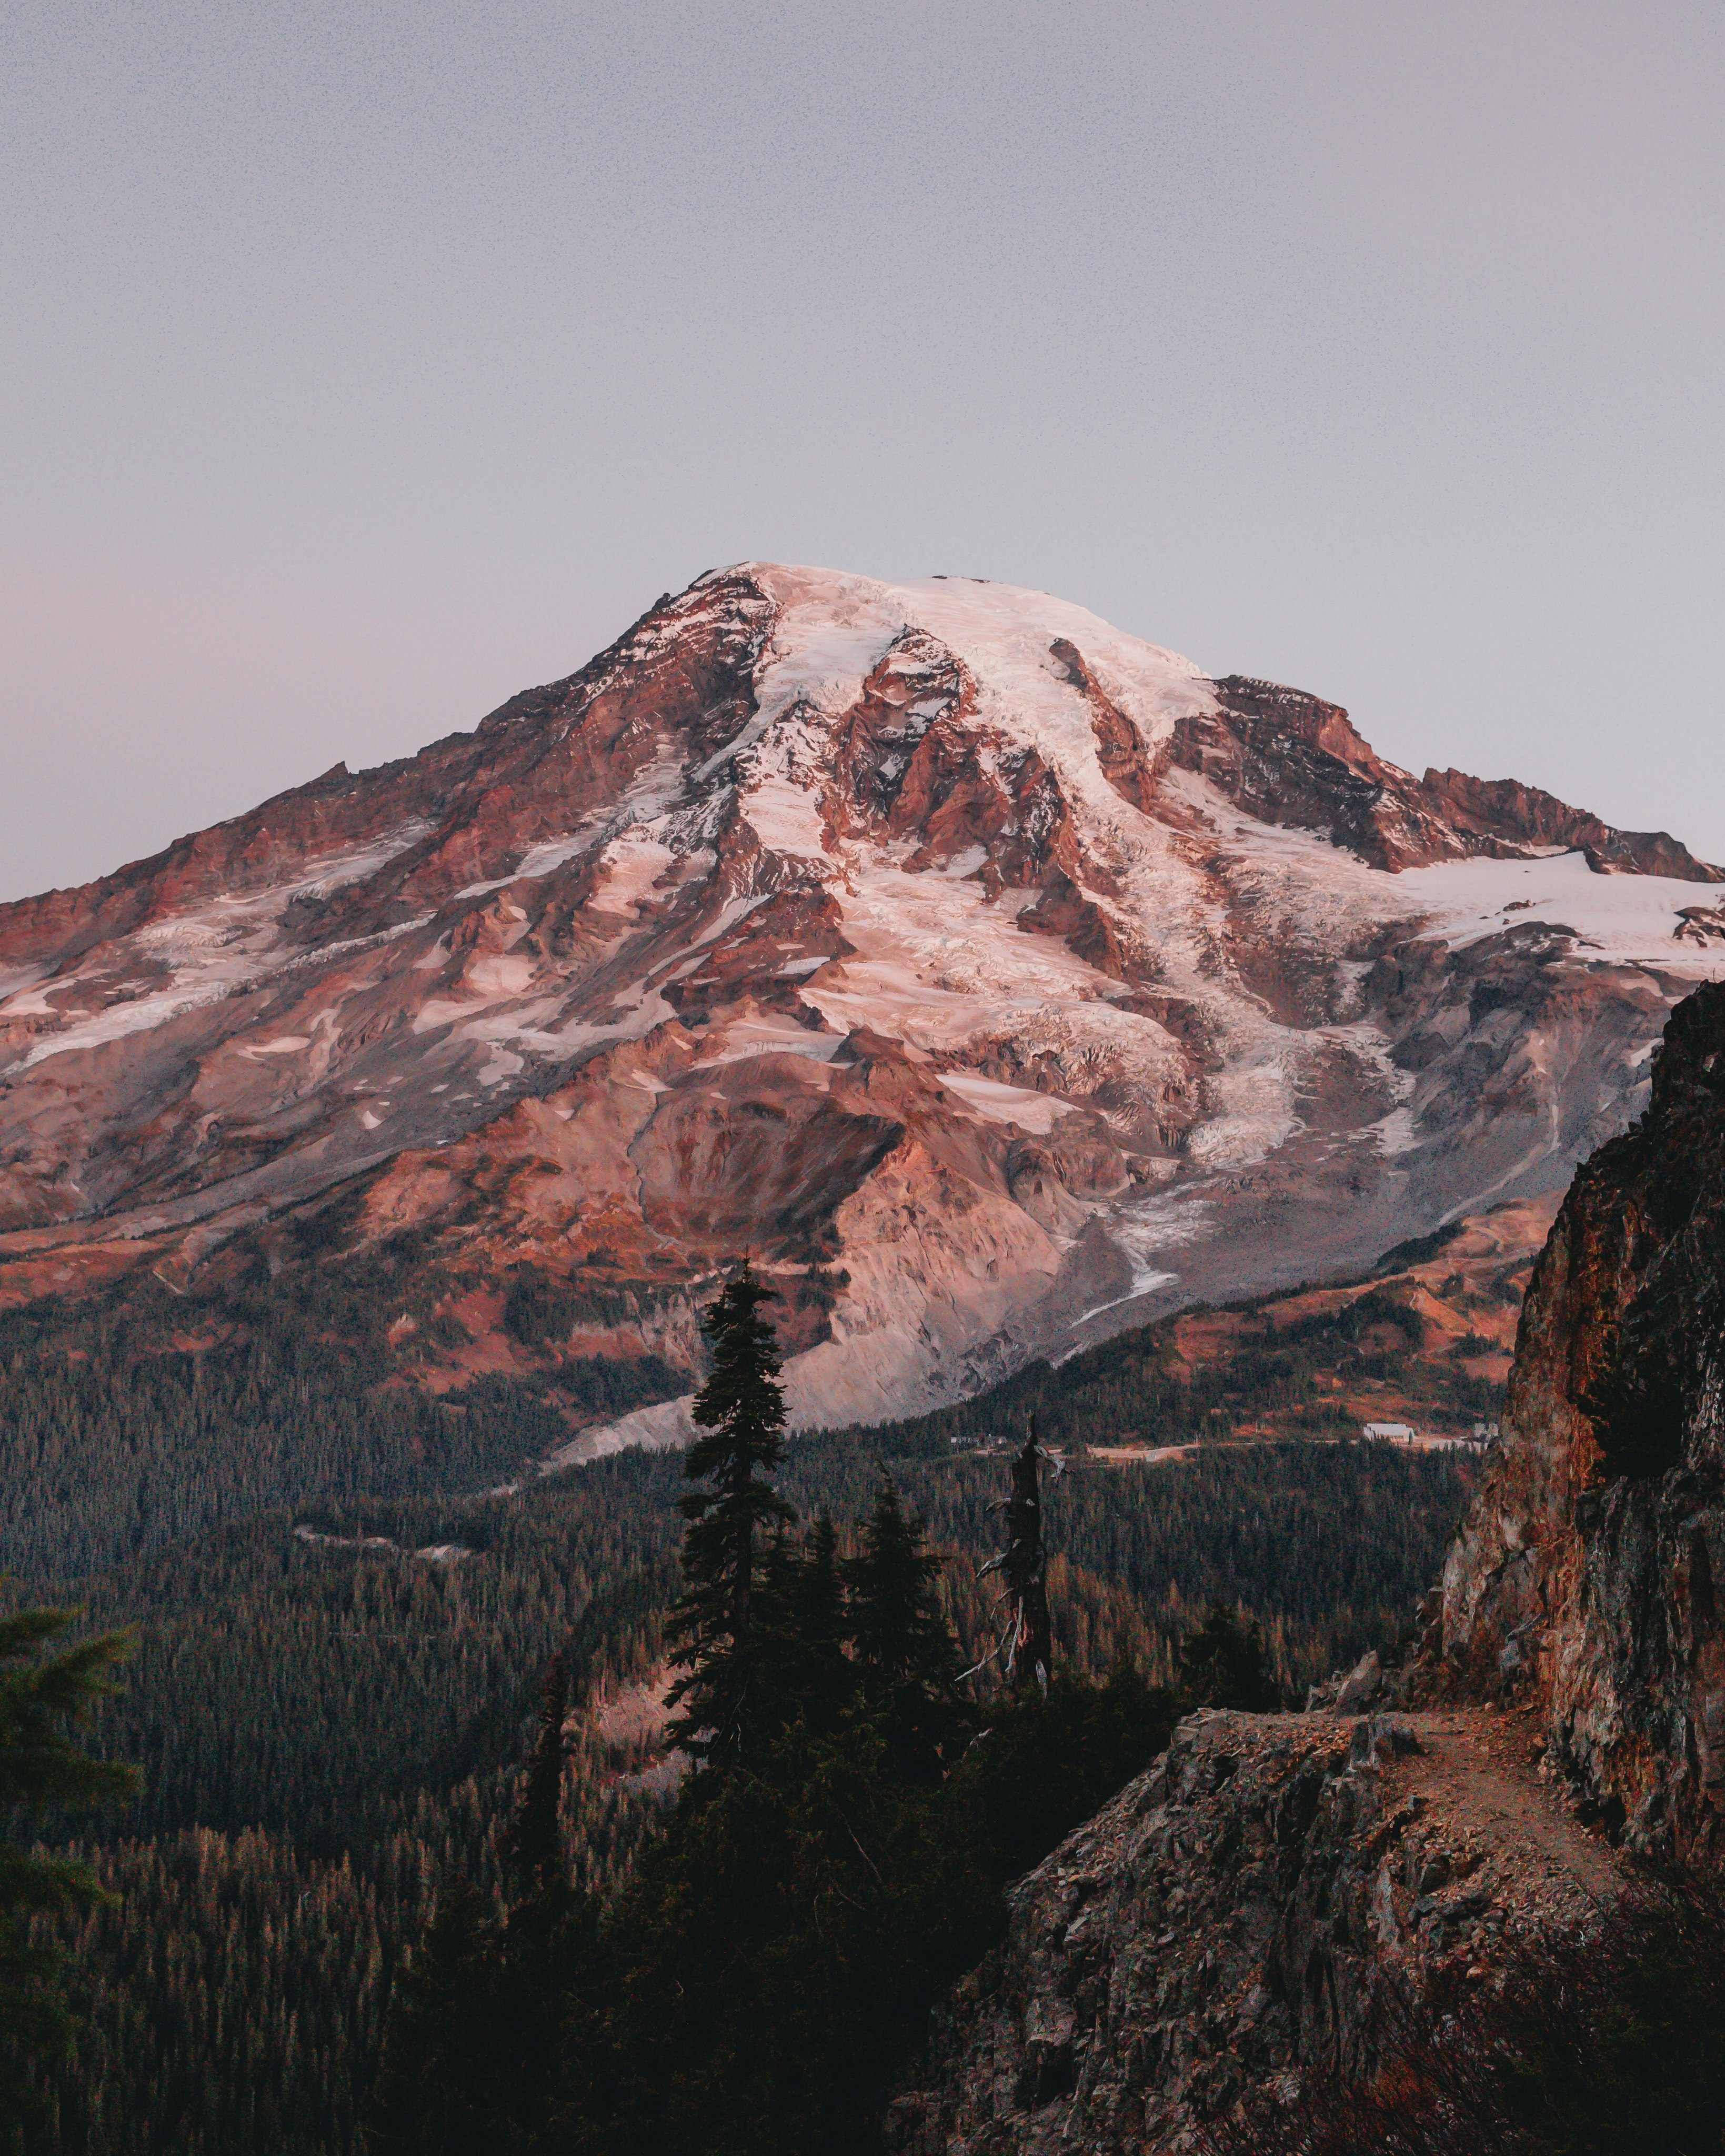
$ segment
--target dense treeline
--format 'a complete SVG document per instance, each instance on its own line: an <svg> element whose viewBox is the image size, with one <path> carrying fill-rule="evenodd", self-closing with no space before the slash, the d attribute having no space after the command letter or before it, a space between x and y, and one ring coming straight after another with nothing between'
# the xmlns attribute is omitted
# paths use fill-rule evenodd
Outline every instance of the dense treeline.
<svg viewBox="0 0 1725 2156"><path fill-rule="evenodd" d="M1401 1295L1372 1286L1337 1309L1290 1317L1277 1310L1292 1295L1234 1306L1242 1323L1224 1353L1196 1370L1180 1368L1175 1351L1176 1317L1125 1332L1056 1365L1039 1361L971 1399L859 1435L875 1437L901 1453L934 1453L1018 1428L1033 1413L1051 1443L1070 1446L1129 1442L1162 1445L1225 1437L1271 1414L1280 1428L1310 1439L1354 1435L1359 1419L1336 1394L1336 1379L1393 1383L1424 1405L1435 1420L1455 1429L1497 1414L1499 1389L1437 1358L1417 1360L1425 1337L1425 1322Z"/></svg>
<svg viewBox="0 0 1725 2156"><path fill-rule="evenodd" d="M984 1717L965 1688L956 1647L934 1589L940 1566L885 1475L848 1558L824 1513L805 1537L770 1475L782 1459L783 1405L762 1288L745 1267L708 1314L714 1370L695 1404L680 1594L673 1611L677 1745L698 1763L608 1912L570 1884L550 1792L561 1738L562 1668L554 1669L510 1846L525 1890L511 1904L452 1889L401 1988L367 2119L371 2150L481 2156L858 2156L878 2145L880 2109L939 1991L986 1947L1005 1919L1000 1887L1153 1757L1173 1727L1175 1700L1123 1662L1102 1686L1053 1676L1042 1604L1046 1559L1034 1439L1014 1466L1002 1579L1016 1618L996 1666L1016 1695ZM1254 1707L1274 1697L1257 1636L1217 1609L1188 1664L1195 1697Z"/></svg>
<svg viewBox="0 0 1725 2156"><path fill-rule="evenodd" d="M319 1255L346 1216L340 1204L298 1227L301 1261L276 1272L262 1250L243 1254L217 1285L177 1293L152 1276L75 1306L54 1296L0 1315L0 1568L42 1578L72 1581L218 1524L284 1504L468 1491L517 1476L570 1435L569 1414L612 1415L681 1391L685 1380L659 1358L569 1358L543 1378L478 1376L450 1399L399 1381L421 1343L453 1344L460 1323L437 1306L415 1238L404 1235L362 1254Z"/></svg>
<svg viewBox="0 0 1725 2156"><path fill-rule="evenodd" d="M566 1650L576 1691L637 1682L661 1662L680 1519L681 1460L632 1453L504 1498L328 1503L212 1531L88 1584L90 1621L137 1624L133 1679L99 1727L104 1748L145 1764L145 1785L101 1860L123 1905L76 1927L77 1998L90 2018L75 2071L57 2081L58 2126L39 2143L44 2156L166 2145L294 2156L348 2150L373 2068L380 2005L440 1885L463 1875L493 1893L504 1877L499 1845L546 1661ZM1467 1466L1451 1457L1354 1445L1213 1448L1158 1468L1077 1464L1047 1488L1050 1601L1057 1650L1083 1676L1102 1676L1124 1652L1153 1683L1175 1680L1180 1643L1213 1598L1241 1602L1262 1618L1273 1670L1292 1691L1396 1629L1435 1571L1466 1496ZM910 1459L832 1438L795 1442L775 1480L805 1519L829 1508L847 1557L888 1464L945 1561L935 1591L968 1663L995 1637L996 1584L980 1573L998 1546L1002 1463L970 1455ZM654 1801L591 1737L571 1760L564 1812L571 1861L601 1899L618 1888ZM183 2113L180 2140L150 2140L178 2088L166 2061L201 2057L203 2124ZM206 1932L212 1880L246 1917L215 1959ZM300 2071L311 2022L302 1994L321 1984L316 2071ZM255 2048L244 2092L226 2078L241 2026ZM392 1549L299 1539L296 1524L332 1535L388 1537ZM296 1931L301 1896L342 1916ZM453 1543L471 1553L442 1563L409 1553Z"/></svg>
<svg viewBox="0 0 1725 2156"><path fill-rule="evenodd" d="M137 1353L123 1327L97 1332L87 1350L36 1354L0 1341L0 1563L17 1573L69 1582L212 1526L286 1503L470 1490L511 1474L568 1435L565 1420L530 1388L479 1380L453 1406L407 1388L368 1391L340 1357L294 1327L198 1351Z"/></svg>
<svg viewBox="0 0 1725 2156"><path fill-rule="evenodd" d="M682 1462L637 1453L492 1497L458 1494L504 1480L567 1433L548 1385L489 1378L444 1402L392 1383L384 1333L404 1310L429 1335L438 1321L404 1255L360 1262L320 1257L314 1286L254 1270L210 1299L133 1287L127 1305L80 1313L43 1304L0 1318L0 1546L12 1604L72 1594L95 1626L136 1626L130 1687L104 1714L100 1748L144 1769L139 1795L85 1843L120 1902L71 1922L74 1996L87 2016L74 2068L57 2077L41 2156L154 2146L312 2154L353 2149L388 1992L438 1892L462 1876L494 1898L509 1877L502 1840L546 1666L562 1653L576 1700L637 1684L663 1666L681 1521ZM1431 1576L1467 1491L1468 1464L1345 1445L1213 1447L1159 1468L1076 1461L1046 1492L1050 1610L1057 1653L1077 1676L1101 1677L1124 1658L1153 1686L1177 1681L1182 1643L1212 1599L1240 1604L1259 1618L1274 1679L1291 1694L1397 1626ZM837 1563L853 1563L886 1466L942 1561L930 1591L967 1664L997 1635L996 1582L982 1570L998 1545L1002 1462L952 1446L964 1410L913 1426L793 1440L773 1480L804 1521L832 1513ZM1033 1404L1056 1439L1118 1434L1119 1403L1138 1388L1135 1428L1159 1437L1206 1424L1148 1334L1118 1357L1031 1372L971 1416L974 1430L1017 1428ZM638 1742L608 1749L590 1728L571 1746L562 1809L570 1864L601 1908L622 1888L664 1793ZM672 1384L663 1369L560 1373L609 1413ZM524 1337L562 1321L529 1283L514 1299L512 1326ZM986 1669L967 1690L984 1707L1000 1685Z"/></svg>
<svg viewBox="0 0 1725 2156"><path fill-rule="evenodd" d="M33 2148L121 2156L150 2149L210 2156L244 2149L305 2156L353 2146L360 2094L355 2077L379 2041L389 1993L404 1949L417 1936L430 1907L429 1849L400 1840L364 1870L307 1856L280 1837L254 1830L229 1838L202 1830L96 1853L95 1870L114 1898L69 1931L74 1960L69 2001L82 2022L64 2070L48 2079L49 2117L31 2135Z"/></svg>
<svg viewBox="0 0 1725 2156"><path fill-rule="evenodd" d="M385 2010L407 1952L419 1942L441 1887L468 1877L494 1894L507 1867L503 1844L518 1779L511 1767L469 1777L435 1799L426 1792L394 1806L394 1818L361 1854L320 1855L288 1836L259 1828L226 1835L202 1827L112 1845L74 1845L113 1899L76 1917L37 1926L38 1937L69 1949L68 2003L78 2021L72 2051L62 2067L40 2078L49 2112L28 2143L41 2156L123 2156L170 2148L177 2156L326 2156L355 2148L357 2116L373 2079ZM602 1897L620 1889L658 1805L607 1774L602 1748L589 1740L573 1748L562 1804L568 1859Z"/></svg>
<svg viewBox="0 0 1725 2156"><path fill-rule="evenodd" d="M318 1518L323 1531L387 1535L411 1550L462 1537L471 1553L452 1563L295 1537L285 1514L224 1529L94 1585L90 1614L126 1614L137 1626L131 1681L107 1711L102 1742L146 1768L136 1800L89 1854L115 1903L38 1931L72 1948L71 2002L84 2022L71 2061L48 2080L50 2115L30 2145L47 2150L278 2150L297 2156L349 2148L375 2057L381 2016L405 1948L418 1937L438 1883L463 1875L496 1887L524 1718L545 1660L564 1650L581 1687L637 1680L658 1661L675 1543L675 1461L628 1461L638 1503L617 1505L601 1473L548 1494L542 1507L494 1499L454 1507L404 1501ZM591 1734L571 1752L564 1809L570 1857L601 1896L619 1887L656 1804Z"/></svg>
<svg viewBox="0 0 1725 2156"><path fill-rule="evenodd" d="M291 1834L314 1851L363 1851L402 1801L510 1759L541 1668L553 1650L571 1652L581 1684L637 1679L657 1663L677 1543L675 1459L631 1455L525 1499L488 1499L458 1505L407 1501L313 1510L311 1525L355 1541L306 1542L292 1530L308 1516L275 1513L201 1537L93 1584L87 1599L93 1619L138 1625L133 1681L104 1725L105 1741L145 1769L144 1786L124 1828L143 1835L196 1825L231 1830L255 1825ZM366 1548L360 1537L388 1537L397 1548ZM437 1559L412 1553L428 1547L463 1553Z"/></svg>
<svg viewBox="0 0 1725 2156"><path fill-rule="evenodd" d="M679 1522L680 1460L633 1452L509 1497L323 1506L223 1527L83 1588L92 1623L137 1625L132 1681L100 1725L104 1744L146 1768L145 1784L122 1830L143 1835L201 1825L228 1832L258 1825L299 1835L315 1850L361 1849L398 1799L447 1788L514 1758L545 1660L571 1644L578 1686L635 1681L659 1663ZM1279 1676L1292 1692L1398 1629L1436 1569L1467 1491L1470 1462L1364 1445L1214 1448L1156 1468L1077 1464L1045 1492L1055 1641L1079 1669L1104 1671L1124 1650L1165 1680L1181 1638L1211 1600L1236 1602L1262 1618ZM793 1446L778 1486L806 1517L828 1510L846 1536L866 1514L885 1463L944 1557L943 1606L970 1661L986 1645L995 1589L978 1575L997 1546L1001 1463L985 1457L904 1460L825 1439ZM467 1553L440 1562L411 1553L452 1544ZM355 1540L306 1543L294 1526ZM360 1537L389 1537L391 1549L361 1548Z"/></svg>
<svg viewBox="0 0 1725 2156"><path fill-rule="evenodd" d="M1237 1602L1264 1620L1282 1679L1292 1692L1402 1629L1419 1594L1435 1576L1473 1482L1474 1462L1467 1456L1354 1441L1328 1445L1214 1445L1159 1466L1073 1460L1045 1493L1049 1545L1061 1560L1052 1578L1057 1640L1086 1667L1106 1667L1117 1647L1129 1646L1165 1678L1179 1640L1211 1601ZM858 1517L883 1465L889 1465L909 1502L927 1520L932 1543L960 1560L948 1569L949 1611L967 1646L982 1622L974 1589L974 1560L995 1548L1003 1463L991 1456L904 1457L894 1450L898 1429L862 1440L828 1435L792 1445L780 1486L801 1510ZM1102 1629L1101 1646L1082 1642L1086 1623Z"/></svg>

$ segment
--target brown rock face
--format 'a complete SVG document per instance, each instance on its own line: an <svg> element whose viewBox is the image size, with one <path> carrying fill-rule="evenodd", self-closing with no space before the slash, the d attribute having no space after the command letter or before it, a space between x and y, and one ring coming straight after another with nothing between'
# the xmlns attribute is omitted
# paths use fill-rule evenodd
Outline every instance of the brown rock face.
<svg viewBox="0 0 1725 2156"><path fill-rule="evenodd" d="M1557 1756L1637 1845L1717 1859L1725 1843L1725 1648L1716 1587L1725 1555L1725 989L1713 985L1677 1008L1656 1060L1649 1111L1632 1129L1598 1152L1577 1177L1532 1281L1521 1324L1499 1456L1447 1566L1422 1676L1441 1689L1518 1693L1538 1706Z"/></svg>
<svg viewBox="0 0 1725 2156"><path fill-rule="evenodd" d="M1725 881L1725 873L1698 860L1668 834L1619 831L1584 811L1575 810L1547 793L1512 780L1484 782L1455 770L1426 771L1422 792L1441 807L1446 819L1455 830L1477 841L1481 852L1495 852L1507 843L1580 850L1599 872L1636 872L1703 883Z"/></svg>
<svg viewBox="0 0 1725 2156"><path fill-rule="evenodd" d="M784 1281L793 1404L805 1420L892 1414L1187 1300L1236 1295L1349 1266L1482 1201L1552 1188L1645 1097L1641 1055L1683 989L1725 968L1725 944L1693 886L1717 873L1521 789L1410 778L1379 760L1334 705L1196 668L1047 595L950 579L908 586L754 563L699 578L569 679L515 696L475 729L370 773L342 769L89 886L0 907L0 1301L218 1277L236 1237L292 1266L308 1212L340 1202L346 1249L411 1230L425 1277L475 1344L446 1352L422 1329L410 1374L443 1384L523 1353L487 1328L520 1277L562 1284L536 1306L612 1314L534 1348L535 1358L649 1350L687 1369L696 1306L715 1267L745 1244Z"/></svg>
<svg viewBox="0 0 1725 2156"><path fill-rule="evenodd" d="M1197 1715L1181 1725L1164 1758L1010 1891L1007 1938L939 2011L919 2082L888 2112L888 2148L907 2156L1203 2156L1205 2126L1267 2085L1371 2071L1380 2061L1394 2000L1455 1995L1528 1932L1574 1925L1618 1881L1613 1855L1537 1777L1520 1718L1473 1710L1406 1714Z"/></svg>
<svg viewBox="0 0 1725 2156"><path fill-rule="evenodd" d="M1725 882L1725 871L1698 861L1669 834L1620 832L1595 817L1513 780L1484 781L1456 771L1428 769L1422 780L1379 758L1351 725L1345 710L1292 690L1237 675L1216 682L1219 711L1180 721L1175 730L1172 760L1205 776L1231 798L1268 822L1321 829L1373 865L1393 870L1469 857L1528 859L1546 850L1577 851L1600 874L1620 870L1702 883Z"/></svg>

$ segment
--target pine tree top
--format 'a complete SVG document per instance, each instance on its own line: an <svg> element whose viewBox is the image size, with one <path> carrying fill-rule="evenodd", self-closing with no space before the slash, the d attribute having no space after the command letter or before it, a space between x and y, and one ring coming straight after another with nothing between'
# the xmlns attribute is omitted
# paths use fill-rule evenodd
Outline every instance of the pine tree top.
<svg viewBox="0 0 1725 2156"><path fill-rule="evenodd" d="M755 1733L772 1718L760 1682L771 1644L755 1609L762 1534L791 1522L793 1512L763 1475L782 1459L785 1409L776 1338L759 1311L773 1296L745 1262L706 1311L702 1322L713 1351L713 1369L694 1403L694 1417L700 1432L684 1455L685 1473L695 1487L680 1501L688 1524L683 1553L683 1589L673 1615L680 1643L673 1660L686 1672L672 1691L678 1743L710 1760L741 1759ZM769 1571L783 1570L787 1552L769 1559Z"/></svg>
<svg viewBox="0 0 1725 2156"><path fill-rule="evenodd" d="M686 1463L690 1479L700 1479L723 1467L774 1466L781 1456L786 1412L783 1389L779 1382L781 1359L774 1328L760 1313L761 1305L776 1298L746 1261L704 1313L701 1325L713 1352L713 1368L694 1402L693 1419L703 1433L690 1447Z"/></svg>

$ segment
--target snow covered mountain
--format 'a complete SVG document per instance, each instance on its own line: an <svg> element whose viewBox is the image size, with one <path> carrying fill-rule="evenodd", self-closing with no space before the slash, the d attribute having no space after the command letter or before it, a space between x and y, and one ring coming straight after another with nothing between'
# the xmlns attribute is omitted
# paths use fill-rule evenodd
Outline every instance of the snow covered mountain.
<svg viewBox="0 0 1725 2156"><path fill-rule="evenodd" d="M342 1249L391 1241L434 1286L447 1324L415 1346L422 1381L649 1349L692 1368L693 1317L716 1265L745 1245L783 1278L795 1405L806 1420L872 1418L923 1405L1193 1298L1237 1295L1357 1265L1455 1214L1552 1187L1643 1102L1649 1051L1672 1002L1725 968L1725 876L1664 835L1623 833L1529 788L1382 763L1335 706L1262 681L1220 679L1044 594L955 578L896 586L819 570L750 564L702 577L569 680L517 696L468 734L359 776L343 768L95 884L0 908L0 1301L214 1278L238 1247L303 1263L311 1212ZM525 1284L549 1319L512 1332L501 1314ZM631 1430L667 1434L676 1411L648 1409Z"/></svg>

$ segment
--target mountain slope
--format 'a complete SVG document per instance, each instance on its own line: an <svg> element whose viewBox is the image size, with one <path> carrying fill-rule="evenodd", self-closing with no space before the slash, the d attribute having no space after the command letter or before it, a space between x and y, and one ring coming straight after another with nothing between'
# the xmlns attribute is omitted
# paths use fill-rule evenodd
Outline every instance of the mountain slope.
<svg viewBox="0 0 1725 2156"><path fill-rule="evenodd" d="M784 1277L793 1400L803 1419L874 1419L961 1393L1045 1348L1098 1337L1184 1301L1245 1293L1359 1263L1461 1209L1549 1188L1641 1104L1647 1053L1673 1000L1725 966L1720 875L1663 834L1625 834L1529 788L1384 764L1335 706L1274 685L1199 670L1045 594L957 580L892 586L827 572L751 564L703 577L567 680L513 698L475 730L367 774L342 769L95 885L0 907L0 1298L220 1281L223 1267L308 1265L310 1209L338 1252L387 1245L414 1276L391 1339L433 1385L602 1353L696 1364L693 1313L715 1267L745 1245ZM650 1410L637 1431L670 1434L675 1412Z"/></svg>

